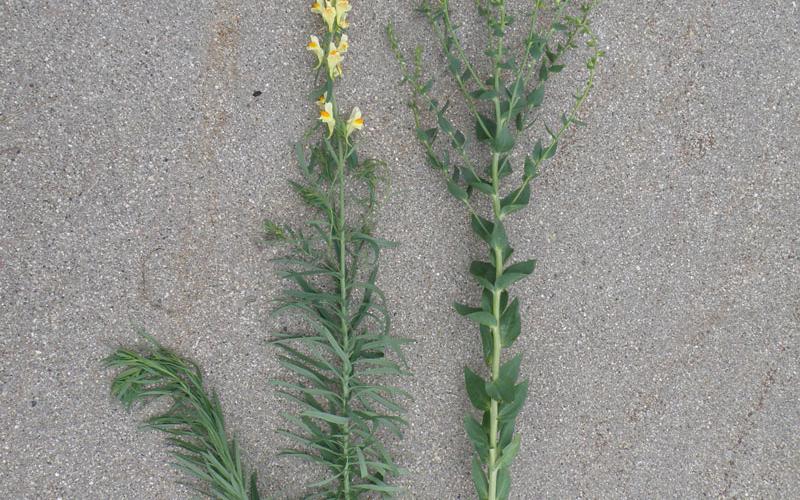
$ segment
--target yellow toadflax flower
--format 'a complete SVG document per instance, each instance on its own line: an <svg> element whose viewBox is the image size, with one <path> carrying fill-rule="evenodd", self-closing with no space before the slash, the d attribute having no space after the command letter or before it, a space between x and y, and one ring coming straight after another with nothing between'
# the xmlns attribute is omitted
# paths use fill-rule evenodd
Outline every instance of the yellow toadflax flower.
<svg viewBox="0 0 800 500"><path fill-rule="evenodd" d="M342 34L338 45L337 50L342 54L346 53L349 47L348 39L348 35L346 34Z"/></svg>
<svg viewBox="0 0 800 500"><path fill-rule="evenodd" d="M335 3L336 19L337 23L341 28L346 29L349 25L346 19L347 14L352 8L348 0L333 0Z"/></svg>
<svg viewBox="0 0 800 500"><path fill-rule="evenodd" d="M326 0L325 2L325 6L322 10L321 14L323 18L327 25L329 33L334 31L334 23L337 17L336 14L336 9Z"/></svg>
<svg viewBox="0 0 800 500"><path fill-rule="evenodd" d="M329 131L328 137L332 136L335 125L335 119L333 116L333 112L332 103L326 102L320 111L320 115L319 120L327 124Z"/></svg>
<svg viewBox="0 0 800 500"><path fill-rule="evenodd" d="M337 76L342 76L342 69L341 65L343 58L342 54L338 49L332 41L330 45L327 58L327 63L329 75L332 80Z"/></svg>
<svg viewBox="0 0 800 500"><path fill-rule="evenodd" d="M319 1L314 1L311 6L311 11L318 14L322 14L322 6Z"/></svg>
<svg viewBox="0 0 800 500"><path fill-rule="evenodd" d="M346 127L346 137L348 137L353 131L362 129L364 125L364 121L360 110L358 107L354 107L347 122Z"/></svg>
<svg viewBox="0 0 800 500"><path fill-rule="evenodd" d="M327 92L324 92L316 101L317 106L321 109L324 108L325 105L327 101Z"/></svg>
<svg viewBox="0 0 800 500"><path fill-rule="evenodd" d="M317 66L314 68L318 68L322 63L324 56L324 52L321 48L318 37L313 35L310 36L310 41L307 45L307 50L311 51L317 56L318 62Z"/></svg>

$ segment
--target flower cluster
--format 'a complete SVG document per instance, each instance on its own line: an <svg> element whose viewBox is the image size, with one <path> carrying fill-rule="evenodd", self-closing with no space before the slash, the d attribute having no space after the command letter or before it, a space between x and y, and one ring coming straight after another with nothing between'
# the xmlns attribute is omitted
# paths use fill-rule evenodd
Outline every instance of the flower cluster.
<svg viewBox="0 0 800 500"><path fill-rule="evenodd" d="M327 45L327 51L324 44L316 35L311 35L306 48L316 56L317 62L316 69L326 64L328 78L332 81L343 74L342 64L345 54L349 49L348 35L342 31L349 27L347 16L352 8L348 0L324 0L314 2L311 6L311 11L320 15L325 23L329 34L325 38ZM327 91L316 101L320 111L319 120L326 124L329 132L328 137L332 137L336 124L333 101L328 100ZM359 107L354 107L345 126L345 139L349 138L353 131L363 128L364 123ZM338 42L334 41L338 38Z"/></svg>

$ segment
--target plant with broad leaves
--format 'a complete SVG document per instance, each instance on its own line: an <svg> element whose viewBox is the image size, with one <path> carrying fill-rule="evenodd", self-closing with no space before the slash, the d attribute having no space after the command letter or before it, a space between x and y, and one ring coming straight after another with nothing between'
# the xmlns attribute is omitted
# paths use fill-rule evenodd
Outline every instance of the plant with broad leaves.
<svg viewBox="0 0 800 500"><path fill-rule="evenodd" d="M275 335L271 342L280 349L279 363L295 377L293 381L281 380L274 381L280 392L300 406L300 414L285 414L291 428L279 432L299 446L282 452L323 465L328 471L326 478L309 485L318 497L351 500L365 493L391 497L397 490L389 480L401 473L382 441L384 430L399 436L405 423L397 399L408 395L381 380L406 373L401 348L405 340L390 335L390 316L376 282L380 252L393 244L373 236L373 215L382 161L359 159L353 135L365 125L360 109L355 107L345 116L334 92L336 80L341 76L349 43L346 32L349 2L338 0L312 4L312 11L321 15L327 29L322 37L311 36L307 47L316 57L318 86L310 98L319 109L319 120L296 146L296 155L303 181L289 183L297 195L318 214L304 229L292 229L267 220L264 230L272 240L289 245L290 255L277 259L282 268L281 275L294 285L284 292L275 313L291 312L299 316L306 330Z"/></svg>
<svg viewBox="0 0 800 500"><path fill-rule="evenodd" d="M481 421L468 414L465 419L466 431L477 453L473 460L472 475L479 498L491 500L508 498L511 484L509 468L520 447L520 436L514 434L515 421L527 397L528 381L518 382L521 360L520 354L503 361L502 349L510 348L521 332L519 298L510 298L509 287L531 274L535 265L534 259L510 263L512 250L506 234L505 221L508 216L524 208L530 201L532 180L536 178L543 163L554 156L560 138L572 124L581 124L576 115L592 88L598 60L603 54L591 29L589 17L595 2L579 5L569 0L534 0L526 36L520 53L511 50L506 34L514 20L506 10L506 0L476 0L477 11L489 28L489 46L486 51L491 67L489 76L483 79L465 52L452 18L449 0L424 0L417 10L427 19L442 48L450 73L472 121L477 145L470 145L467 136L450 119L450 102L441 103L430 94L435 81L423 77L421 49L417 48L412 61L408 61L397 40L392 25L387 26L387 35L406 82L413 89L409 106L413 114L416 135L424 148L428 162L444 176L449 193L464 204L469 214L473 231L488 246L489 260L472 262L469 272L483 289L479 307L455 304L456 311L478 324L489 376L488 380L469 368L464 371L467 394L473 406L484 413ZM525 156L521 175L513 177L511 161L514 149L530 128L541 123L537 114L552 76L562 71L564 53L577 47L582 37L590 53L586 61L588 76L556 129L544 124L545 140L536 142L531 153ZM492 211L489 219L482 216L475 199L480 194L487 196ZM481 171L473 148L482 148L487 152L486 167ZM423 114L425 110L433 116L435 127L423 127ZM507 188L508 178L517 181Z"/></svg>

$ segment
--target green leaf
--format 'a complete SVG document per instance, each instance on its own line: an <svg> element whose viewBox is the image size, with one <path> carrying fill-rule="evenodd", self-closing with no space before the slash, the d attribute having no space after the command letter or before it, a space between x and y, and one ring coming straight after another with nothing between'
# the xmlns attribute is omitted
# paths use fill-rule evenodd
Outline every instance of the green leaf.
<svg viewBox="0 0 800 500"><path fill-rule="evenodd" d="M458 303L453 303L454 307L457 313L479 323L479 324L491 327L495 326L496 322L493 315L479 308L475 308Z"/></svg>
<svg viewBox="0 0 800 500"><path fill-rule="evenodd" d="M313 418L317 418L336 425L346 425L350 419L341 416L319 411L307 410L302 413L302 415Z"/></svg>
<svg viewBox="0 0 800 500"><path fill-rule="evenodd" d="M488 242L487 242L491 247L501 249L506 249L508 246L508 242L506 233L502 222L498 220L493 225L492 232Z"/></svg>
<svg viewBox="0 0 800 500"><path fill-rule="evenodd" d="M425 129L419 128L415 131L417 136L420 141L426 144L431 144L435 139L438 132L438 128L434 127L435 128Z"/></svg>
<svg viewBox="0 0 800 500"><path fill-rule="evenodd" d="M505 289L520 280L526 277L532 273L535 267L536 261L534 260L529 260L525 261L519 262L508 267L504 270L502 275L498 278L495 284L496 288Z"/></svg>
<svg viewBox="0 0 800 500"><path fill-rule="evenodd" d="M490 184L479 178L471 168L467 167L463 167L459 170L466 183L471 186L486 194L492 195L494 192L493 188Z"/></svg>
<svg viewBox="0 0 800 500"><path fill-rule="evenodd" d="M465 367L464 372L466 389L470 400L474 407L480 410L489 410L490 400L485 389L485 380L467 367Z"/></svg>
<svg viewBox="0 0 800 500"><path fill-rule="evenodd" d="M501 178L508 176L512 173L512 168L510 160L508 156L503 156L499 163L498 172L498 176Z"/></svg>
<svg viewBox="0 0 800 500"><path fill-rule="evenodd" d="M487 394L490 398L494 400L501 401L504 399L500 389L501 389L497 383L493 382L486 382L485 386L485 390Z"/></svg>
<svg viewBox="0 0 800 500"><path fill-rule="evenodd" d="M510 443L512 438L514 434L515 420L500 422L499 426L500 430L499 434L500 434L498 443L501 448L506 447Z"/></svg>
<svg viewBox="0 0 800 500"><path fill-rule="evenodd" d="M476 421L474 417L467 415L464 419L464 424L468 437L481 458L484 462L488 454L489 445L488 436L482 426Z"/></svg>
<svg viewBox="0 0 800 500"><path fill-rule="evenodd" d="M493 384L497 386L499 397L495 397L493 398L509 403L513 402L515 391L514 393L515 384L519 374L521 359L521 354L519 354L501 366L498 378Z"/></svg>
<svg viewBox="0 0 800 500"><path fill-rule="evenodd" d="M511 346L521 332L521 321L519 311L519 302L516 297L507 308L503 312L501 316L500 326L501 342L502 346L507 347Z"/></svg>
<svg viewBox="0 0 800 500"><path fill-rule="evenodd" d="M492 139L495 133L496 123L491 119L482 114L479 113L480 119L476 119L476 136L479 141L487 141ZM487 130L484 130L484 127L481 126L481 122L483 123Z"/></svg>
<svg viewBox="0 0 800 500"><path fill-rule="evenodd" d="M365 458L362 450L358 447L355 448L359 467L359 472L362 479L368 477L368 471Z"/></svg>
<svg viewBox="0 0 800 500"><path fill-rule="evenodd" d="M472 214L471 217L471 226L473 230L480 239L487 243L490 243L492 235L494 231L494 223L478 215Z"/></svg>
<svg viewBox="0 0 800 500"><path fill-rule="evenodd" d="M519 434L512 439L510 444L503 449L500 458L496 463L495 469L500 469L509 467L518 453L520 445L521 440Z"/></svg>
<svg viewBox="0 0 800 500"><path fill-rule="evenodd" d="M488 289L494 289L495 273L496 275L495 267L491 263L480 261L473 261L470 266L469 271L479 284Z"/></svg>
<svg viewBox="0 0 800 500"><path fill-rule="evenodd" d="M510 193L501 200L501 214L505 216L520 210L524 208L529 203L530 197L530 184L526 182L523 187L516 189Z"/></svg>
<svg viewBox="0 0 800 500"><path fill-rule="evenodd" d="M481 463L478 457L474 455L472 463L472 477L479 500L484 500L488 499L488 483L487 478L482 468Z"/></svg>
<svg viewBox="0 0 800 500"><path fill-rule="evenodd" d="M459 129L455 129L451 135L452 137L451 144L455 149L459 149L463 148L466 143L466 138L463 133Z"/></svg>
<svg viewBox="0 0 800 500"><path fill-rule="evenodd" d="M538 167L536 163L532 160L530 156L526 156L524 164L524 175L526 178L533 179L539 176L539 172ZM538 143L540 149L541 147L541 143Z"/></svg>
<svg viewBox="0 0 800 500"><path fill-rule="evenodd" d="M557 140L553 140L549 146L543 151L542 156L542 160L546 160L551 158L555 155L557 148L558 143Z"/></svg>
<svg viewBox="0 0 800 500"><path fill-rule="evenodd" d="M548 66L546 64L542 64L540 68L539 75L539 80L542 82L547 81L549 74Z"/></svg>
<svg viewBox="0 0 800 500"><path fill-rule="evenodd" d="M491 100L498 96L497 92L492 89L486 90L479 89L469 94L473 97L480 100Z"/></svg>
<svg viewBox="0 0 800 500"><path fill-rule="evenodd" d="M489 327L493 327L497 325L497 323L494 317L491 313L482 310L480 311L474 312L465 316L478 323Z"/></svg>
<svg viewBox="0 0 800 500"><path fill-rule="evenodd" d="M426 94L429 92L433 85L434 81L435 80L431 79L423 85L419 90L419 93L422 95Z"/></svg>
<svg viewBox="0 0 800 500"><path fill-rule="evenodd" d="M542 105L544 94L544 85L540 85L533 90L527 94L526 99L528 106L533 107L538 107Z"/></svg>
<svg viewBox="0 0 800 500"><path fill-rule="evenodd" d="M448 68L452 74L457 75L461 70L461 61L457 58L449 54L448 59Z"/></svg>
<svg viewBox="0 0 800 500"><path fill-rule="evenodd" d="M250 477L249 495L249 500L260 500L260 496L257 487L257 476L255 472L253 472Z"/></svg>
<svg viewBox="0 0 800 500"><path fill-rule="evenodd" d="M463 316L468 316L468 315L483 309L469 306L460 303L454 302L453 306L457 313Z"/></svg>
<svg viewBox="0 0 800 500"><path fill-rule="evenodd" d="M448 135L453 133L454 129L451 123L447 118L443 116L442 112L438 113L438 118L437 122L440 129Z"/></svg>
<svg viewBox="0 0 800 500"><path fill-rule="evenodd" d="M493 150L498 153L504 153L510 151L513 147L515 143L513 136L506 125L499 128L499 129L493 142Z"/></svg>
<svg viewBox="0 0 800 500"><path fill-rule="evenodd" d="M509 468L503 468L498 471L497 478L497 500L504 500L508 499L510 491L511 482Z"/></svg>
<svg viewBox="0 0 800 500"><path fill-rule="evenodd" d="M503 404L500 410L499 417L500 421L513 421L516 417L523 406L527 398L529 381L524 381L521 383L516 385L514 389L514 395L512 403Z"/></svg>
<svg viewBox="0 0 800 500"><path fill-rule="evenodd" d="M484 357L484 361L489 365L493 352L493 341L492 334L489 328L485 326L480 326L480 334L483 350Z"/></svg>
<svg viewBox="0 0 800 500"><path fill-rule="evenodd" d="M451 180L448 180L447 185L448 190L457 200L462 201L467 201L468 197L467 192L463 189L456 183Z"/></svg>

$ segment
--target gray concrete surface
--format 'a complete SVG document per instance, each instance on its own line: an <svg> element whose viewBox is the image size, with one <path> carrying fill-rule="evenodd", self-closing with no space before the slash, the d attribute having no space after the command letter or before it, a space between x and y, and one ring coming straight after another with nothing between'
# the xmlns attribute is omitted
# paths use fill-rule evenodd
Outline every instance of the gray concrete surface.
<svg viewBox="0 0 800 500"><path fill-rule="evenodd" d="M167 2L9 0L0 7L0 497L14 499L177 499L191 496L176 480L160 435L136 430L145 411L128 414L108 396L109 373L98 362L117 345L133 343L139 325L203 364L263 485L282 498L295 496L308 469L274 455L281 404L264 382L280 372L264 340L280 324L267 315L278 286L270 259L275 251L256 244L260 219L270 213L283 221L300 221L304 213L284 182L296 172L288 144L309 121L306 36L315 25L305 3L234 0ZM511 235L518 255L539 258L538 272L521 286L525 331L518 344L533 391L519 423L525 442L514 467L514 498L727 497L790 498L800 491L800 393L798 385L800 158L800 11L794 1L657 2L608 0L598 11L595 24L609 53L583 117L589 127L572 132L535 186L532 207L516 218ZM408 351L416 375L403 383L414 395L406 439L394 446L411 474L402 481L411 499L472 498L468 469L470 450L460 423L467 404L461 380L461 365L478 366L478 340L471 326L452 313L449 303L477 295L464 269L480 251L460 211L422 159L381 29L392 18L407 48L424 43L432 65L441 62L410 1L353 1L351 44L344 92L366 113L362 150L387 160L394 182L381 214L380 233L402 245L385 255L381 280L396 315L396 331L417 341ZM471 52L479 51L478 23L462 16ZM569 72L552 96L556 104L573 89Z"/></svg>

